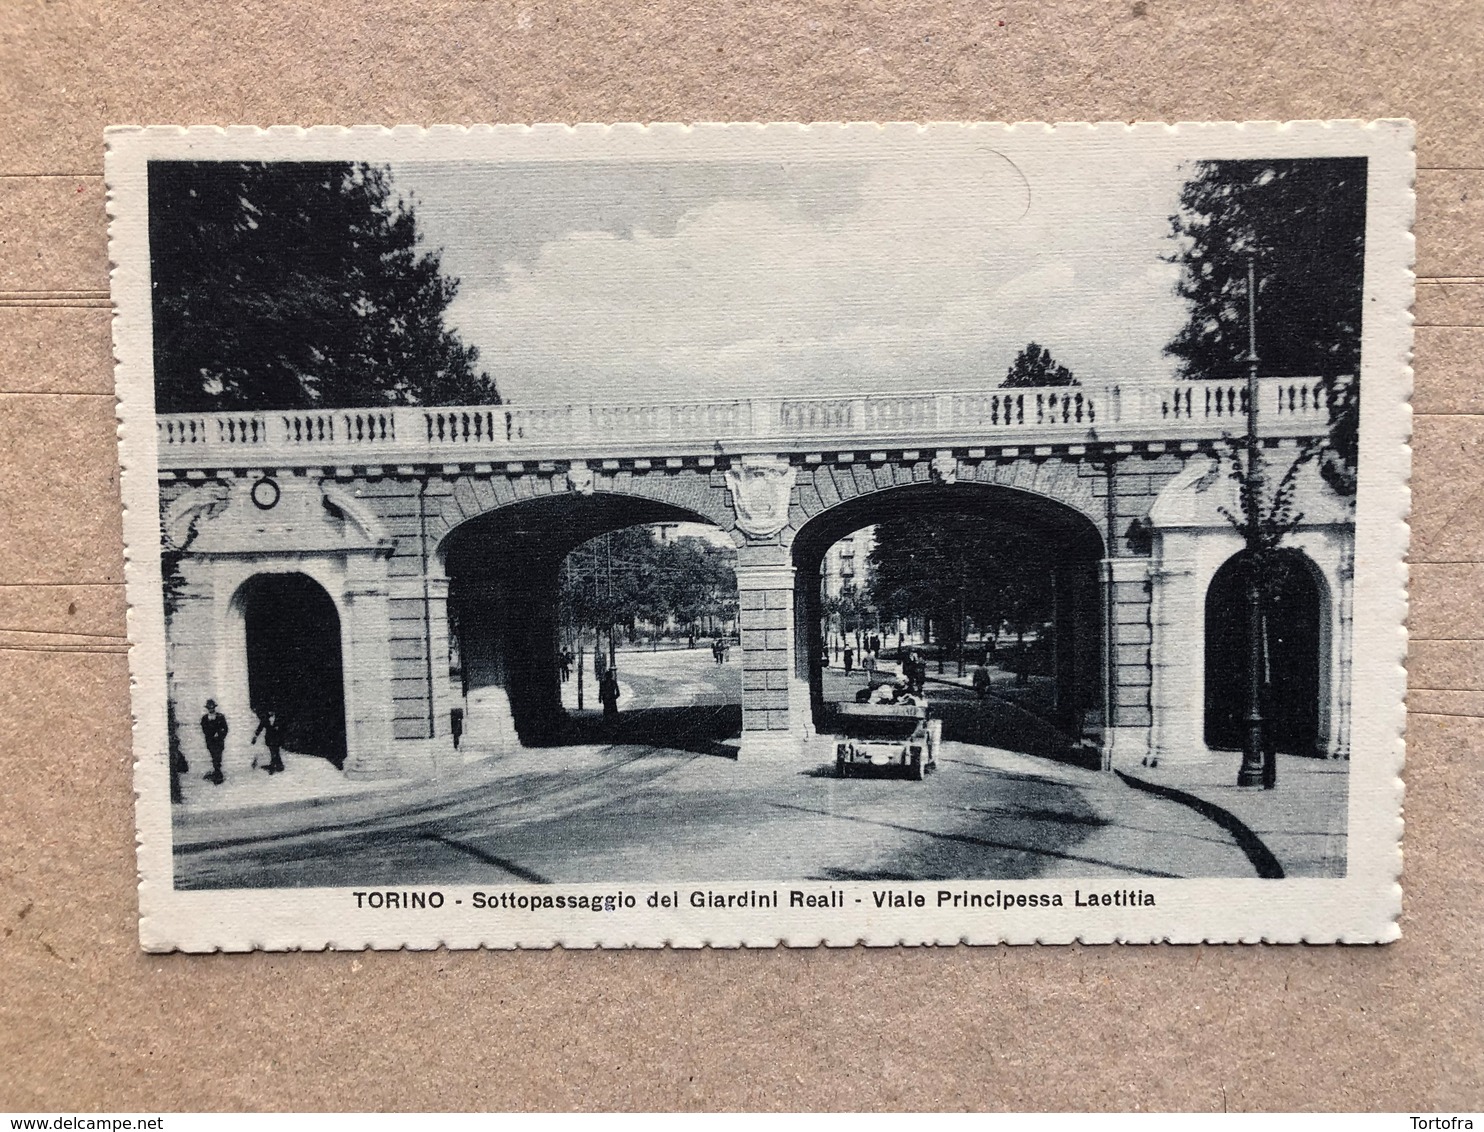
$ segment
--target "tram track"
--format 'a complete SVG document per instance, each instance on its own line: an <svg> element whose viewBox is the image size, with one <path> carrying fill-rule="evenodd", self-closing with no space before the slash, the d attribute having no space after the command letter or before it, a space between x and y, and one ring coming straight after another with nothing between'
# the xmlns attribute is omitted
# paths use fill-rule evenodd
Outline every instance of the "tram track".
<svg viewBox="0 0 1484 1132"><path fill-rule="evenodd" d="M605 803L626 797L707 756L660 743L613 742L598 748L594 755L601 759L613 752L630 751L627 757L615 757L599 768L573 774L551 773L542 787L517 796L491 800L489 793L499 782L489 781L465 788L452 795L435 798L411 808L382 812L344 822L322 822L309 827L176 844L175 855L185 857L263 846L284 846L303 841L338 841L375 832L393 833L415 830L424 825L455 823L477 816L495 814L508 818L521 807L557 800L593 786L661 753L677 756L657 772L633 783L631 789L604 799ZM697 725L674 737L684 741L706 729ZM531 753L560 748L528 748Z"/></svg>

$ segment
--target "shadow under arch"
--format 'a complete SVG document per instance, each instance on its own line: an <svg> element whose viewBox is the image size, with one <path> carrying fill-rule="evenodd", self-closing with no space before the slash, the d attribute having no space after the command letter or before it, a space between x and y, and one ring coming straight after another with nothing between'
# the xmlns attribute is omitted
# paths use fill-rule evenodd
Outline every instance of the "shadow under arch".
<svg viewBox="0 0 1484 1132"><path fill-rule="evenodd" d="M1319 566L1296 546L1273 551L1267 590L1264 631L1266 672L1263 713L1270 745L1279 752L1310 756L1322 754L1329 731L1330 592ZM1248 651L1246 575L1247 550L1227 558L1212 578L1205 595L1204 742L1214 750L1240 750L1244 747Z"/></svg>
<svg viewBox="0 0 1484 1132"><path fill-rule="evenodd" d="M610 491L589 494L565 493L520 500L472 517L450 531L436 548L449 581L450 636L457 639L463 693L468 702L489 691L503 692L517 736L526 747L589 741L640 741L632 713L615 728L574 728L562 706L560 673L559 572L572 550L601 535L639 525L680 522L717 526L712 516L653 498ZM728 733L740 730L740 707L730 713L694 713L699 720L668 718L667 709L652 710L644 734L662 738L671 727Z"/></svg>
<svg viewBox="0 0 1484 1132"><path fill-rule="evenodd" d="M332 598L320 581L302 572L264 572L249 577L233 595L228 609L240 622L246 657L246 706L260 718L272 709L279 715L284 750L323 757L340 769L346 758L346 713L340 615ZM248 731L238 738L245 744L257 722L243 719Z"/></svg>
<svg viewBox="0 0 1484 1132"><path fill-rule="evenodd" d="M1042 551L1041 560L1053 564L1056 702L1051 721L1062 735L1034 753L1048 754L1079 736L1088 717L1105 711L1102 669L1102 621L1099 596L1098 564L1105 554L1103 535L1086 515L1066 503L1022 489L973 481L924 482L888 487L846 500L822 512L798 528L792 540L792 558L795 569L795 646L796 678L808 681L814 727L830 726L819 659L823 651L821 565L831 545L852 532L888 519L943 514L981 515L1028 532ZM965 730L945 719L945 737L982 741L982 735L954 735Z"/></svg>

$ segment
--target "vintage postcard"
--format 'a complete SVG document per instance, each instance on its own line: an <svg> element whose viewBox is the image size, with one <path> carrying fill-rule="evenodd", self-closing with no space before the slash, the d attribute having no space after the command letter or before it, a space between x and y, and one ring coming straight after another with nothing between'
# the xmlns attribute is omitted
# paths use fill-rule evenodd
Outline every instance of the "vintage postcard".
<svg viewBox="0 0 1484 1132"><path fill-rule="evenodd" d="M114 128L106 143L133 682L142 945L149 950L830 945L1096 941L1390 941L1400 905L1414 156L1409 122L1157 125L866 124L307 129Z"/></svg>

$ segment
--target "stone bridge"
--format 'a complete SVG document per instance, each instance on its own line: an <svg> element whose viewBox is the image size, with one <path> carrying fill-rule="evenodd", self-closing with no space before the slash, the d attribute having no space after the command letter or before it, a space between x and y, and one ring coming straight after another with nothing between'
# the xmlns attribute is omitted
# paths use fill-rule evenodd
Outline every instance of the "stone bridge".
<svg viewBox="0 0 1484 1132"><path fill-rule="evenodd" d="M1033 532L1054 564L1057 711L1067 731L1098 743L1106 763L1191 757L1210 741L1232 662L1206 636L1228 632L1223 603L1241 542L1222 510L1238 510L1235 486L1213 457L1245 429L1245 389L1236 383L1174 382L1163 384L679 402L240 412L158 416L157 441L163 544L179 567L166 583L170 690L180 720L193 720L207 697L217 699L237 727L249 726L286 650L313 688L283 689L331 720L328 753L359 775L422 774L454 759L453 720L476 749L510 748L544 734L562 714L556 663L558 570L568 552L596 535L640 523L699 520L726 531L738 548L743 708L742 757L797 755L819 709L820 561L842 535L889 517L933 508L995 512ZM1328 489L1311 461L1300 475L1301 526L1289 539L1296 560L1294 666L1304 736L1319 754L1347 753L1353 509ZM1324 385L1316 379L1266 379L1260 384L1259 427L1275 468L1328 431ZM180 727L188 755L200 744L198 728Z"/></svg>

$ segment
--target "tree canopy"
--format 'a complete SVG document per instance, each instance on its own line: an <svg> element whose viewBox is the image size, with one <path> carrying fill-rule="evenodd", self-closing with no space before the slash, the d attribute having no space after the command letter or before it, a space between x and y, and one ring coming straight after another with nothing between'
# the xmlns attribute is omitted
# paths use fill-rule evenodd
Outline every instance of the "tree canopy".
<svg viewBox="0 0 1484 1132"><path fill-rule="evenodd" d="M149 226L153 299L156 406L159 412L420 404L500 403L495 382L477 367L478 352L445 326L444 313L458 291L458 281L442 273L440 252L421 249L413 204L394 195L390 171L362 164L275 162L151 162L149 169Z"/></svg>
<svg viewBox="0 0 1484 1132"><path fill-rule="evenodd" d="M876 607L889 616L924 614L938 626L942 640L957 641L962 616L984 631L996 631L1003 623L1020 632L1051 617L1051 572L1036 541L1019 526L984 515L949 512L886 519L876 526L876 542L868 558L870 570L867 592Z"/></svg>
<svg viewBox="0 0 1484 1132"><path fill-rule="evenodd" d="M562 603L566 620L579 627L622 625L634 629L641 623L663 628L672 620L680 628L723 622L737 616L736 549L718 546L697 537L682 537L661 542L652 526L636 526L592 539L569 554L561 575Z"/></svg>
<svg viewBox="0 0 1484 1132"><path fill-rule="evenodd" d="M1080 384L1071 371L1064 365L1057 363L1048 349L1033 341L1021 350L1008 370L1000 388L1030 388L1048 386L1074 386Z"/></svg>
<svg viewBox="0 0 1484 1132"><path fill-rule="evenodd" d="M1245 376L1248 345L1247 270L1251 257L1257 280L1255 330L1260 375L1323 378L1331 392L1330 453L1323 465L1327 479L1340 490L1352 490L1357 440L1367 168L1366 158L1315 158L1311 159L1205 161L1196 164L1182 190L1178 212L1169 219L1175 250L1168 258L1182 268L1176 291L1188 306L1188 319L1165 350L1179 360L1182 377L1232 380Z"/></svg>
<svg viewBox="0 0 1484 1132"><path fill-rule="evenodd" d="M1182 268L1176 291L1189 307L1189 318L1166 350L1180 361L1183 376L1229 378L1244 376L1247 347L1247 261L1254 255L1258 280L1257 343L1263 374L1281 376L1353 375L1358 372L1362 313L1366 171L1365 158L1215 161L1198 162L1182 190L1179 211L1169 219L1177 248L1170 259Z"/></svg>

